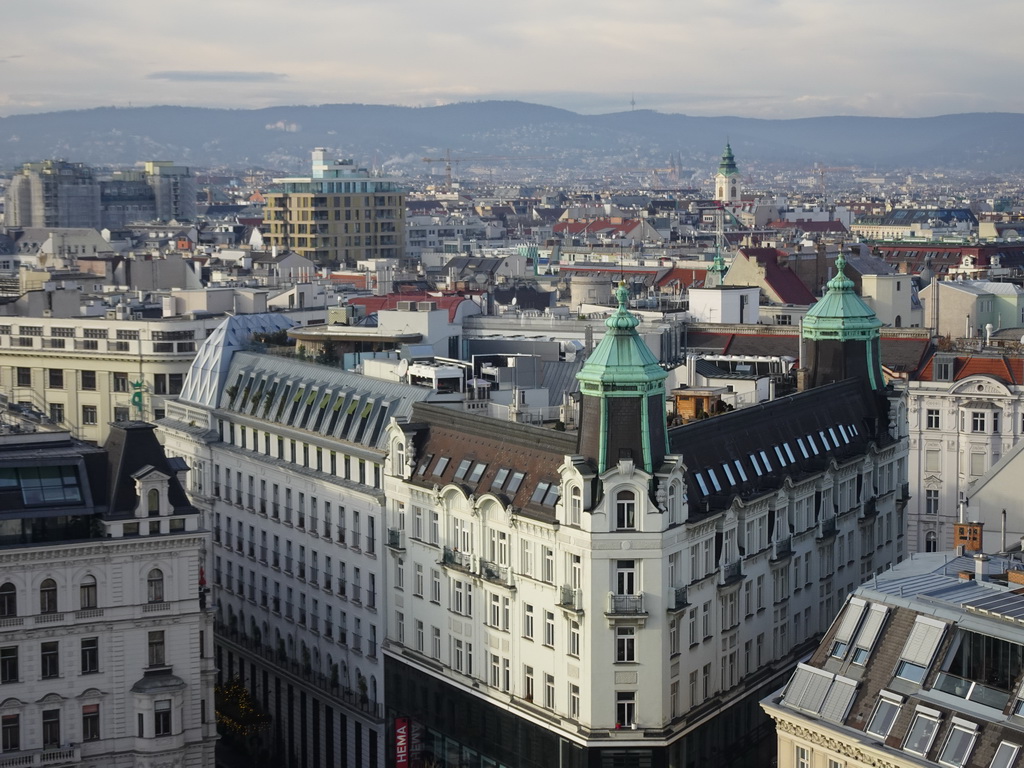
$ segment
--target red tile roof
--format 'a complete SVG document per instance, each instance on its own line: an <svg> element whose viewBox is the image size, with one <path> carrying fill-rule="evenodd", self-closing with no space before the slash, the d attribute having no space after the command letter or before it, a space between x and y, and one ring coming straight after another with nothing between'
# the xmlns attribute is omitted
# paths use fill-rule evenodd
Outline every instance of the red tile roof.
<svg viewBox="0 0 1024 768"><path fill-rule="evenodd" d="M1024 358L1016 356L963 356L955 358L954 367L954 381L959 381L974 375L988 375L1006 384L1015 385L1024 383ZM929 381L933 379L934 355L923 367L918 378L925 381Z"/></svg>
<svg viewBox="0 0 1024 768"><path fill-rule="evenodd" d="M765 269L765 282L779 297L783 303L799 305L810 305L818 301L814 295L801 280L797 274L787 267L779 264L779 257L786 255L782 252L773 248L742 248L739 253L748 259L755 259L758 265Z"/></svg>
<svg viewBox="0 0 1024 768"><path fill-rule="evenodd" d="M459 307L462 302L470 300L462 296L454 295L437 296L424 293L415 294L407 293L378 296L356 297L349 299L349 304L365 307L367 315L383 310L396 310L399 301L431 301L437 304L438 309L448 309L449 323L454 321Z"/></svg>

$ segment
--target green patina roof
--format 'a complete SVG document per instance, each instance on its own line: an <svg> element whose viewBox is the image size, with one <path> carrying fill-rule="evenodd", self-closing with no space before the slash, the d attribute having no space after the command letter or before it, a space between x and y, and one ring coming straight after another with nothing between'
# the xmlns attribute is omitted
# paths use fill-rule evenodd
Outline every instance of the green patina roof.
<svg viewBox="0 0 1024 768"><path fill-rule="evenodd" d="M803 323L803 338L810 340L820 340L827 339L848 340L852 339L863 340L879 337L879 329L882 325L873 311L854 291L854 283L844 274L845 260L840 253L836 259L837 274L828 282L826 294L808 310Z"/></svg>
<svg viewBox="0 0 1024 768"><path fill-rule="evenodd" d="M728 142L722 155L718 170L718 174L729 176L739 174L731 148L731 146Z"/></svg>
<svg viewBox="0 0 1024 768"><path fill-rule="evenodd" d="M614 385L660 384L668 375L660 366L657 358L646 345L636 332L640 320L627 310L628 291L624 283L620 283L616 293L619 308L604 322L608 330L577 375L578 380L585 385L583 391L600 389L616 395ZM634 396L650 387L650 386L621 393Z"/></svg>

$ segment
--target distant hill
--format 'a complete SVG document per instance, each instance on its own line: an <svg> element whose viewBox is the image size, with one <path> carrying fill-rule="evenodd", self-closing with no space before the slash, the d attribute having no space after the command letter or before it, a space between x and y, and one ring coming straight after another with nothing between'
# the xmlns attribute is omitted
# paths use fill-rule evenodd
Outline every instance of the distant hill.
<svg viewBox="0 0 1024 768"><path fill-rule="evenodd" d="M665 166L667 159L679 153L685 166L697 168L705 178L728 137L741 166L857 166L870 169L956 169L986 173L1024 170L1024 115L1003 113L951 115L911 119L844 117L766 120L731 117L695 117L642 110L600 115L582 115L560 109L521 102L487 101L420 108L356 104L280 107L251 110L175 107L101 108L0 118L0 168L11 169L27 161L56 157L98 165L130 165L144 159L166 159L203 168L262 168L305 173L311 148L324 145L365 165L384 165L398 173L423 173L422 157L442 157L447 149L468 168L474 155L490 158L483 164L550 173L601 174Z"/></svg>

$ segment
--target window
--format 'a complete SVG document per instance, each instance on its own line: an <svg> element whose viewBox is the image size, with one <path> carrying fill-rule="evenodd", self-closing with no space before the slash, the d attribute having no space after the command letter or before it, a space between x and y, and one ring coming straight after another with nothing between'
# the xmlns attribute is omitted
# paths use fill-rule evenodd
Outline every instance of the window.
<svg viewBox="0 0 1024 768"><path fill-rule="evenodd" d="M544 687L545 691L544 706L550 709L555 708L555 680L553 675L545 674L544 677Z"/></svg>
<svg viewBox="0 0 1024 768"><path fill-rule="evenodd" d="M939 757L939 763L956 768L961 768L965 763L975 741L978 726L969 721L953 718L953 723Z"/></svg>
<svg viewBox="0 0 1024 768"><path fill-rule="evenodd" d="M617 560L616 565L615 580L616 594L621 596L636 595L636 560Z"/></svg>
<svg viewBox="0 0 1024 768"><path fill-rule="evenodd" d="M940 429L940 413L939 409L930 409L926 409L926 429L933 430Z"/></svg>
<svg viewBox="0 0 1024 768"><path fill-rule="evenodd" d="M84 370L81 373L81 386L82 390L96 390L96 371Z"/></svg>
<svg viewBox="0 0 1024 768"><path fill-rule="evenodd" d="M148 573L147 584L148 603L158 603L164 601L164 579L161 569L153 569Z"/></svg>
<svg viewBox="0 0 1024 768"><path fill-rule="evenodd" d="M17 387L31 387L31 369L27 367L17 367Z"/></svg>
<svg viewBox="0 0 1024 768"><path fill-rule="evenodd" d="M925 494L925 513L931 515L937 515L939 511L939 490L935 489L926 489Z"/></svg>
<svg viewBox="0 0 1024 768"><path fill-rule="evenodd" d="M54 389L64 389L64 371L61 369L48 369L48 387Z"/></svg>
<svg viewBox="0 0 1024 768"><path fill-rule="evenodd" d="M879 701L865 730L866 733L876 736L882 740L886 739L898 713L902 700L883 691L880 695Z"/></svg>
<svg viewBox="0 0 1024 768"><path fill-rule="evenodd" d="M13 683L18 681L18 648L15 646L0 648L0 683Z"/></svg>
<svg viewBox="0 0 1024 768"><path fill-rule="evenodd" d="M635 515L636 507L635 494L631 491L620 491L616 497L616 530L631 530L635 529Z"/></svg>
<svg viewBox="0 0 1024 768"><path fill-rule="evenodd" d="M631 691L626 692L620 691L616 693L616 723L618 727L629 727L633 725L635 721L636 705L635 692Z"/></svg>
<svg viewBox="0 0 1024 768"><path fill-rule="evenodd" d="M568 630L568 653L570 656L579 657L580 653L580 624L576 621L570 620Z"/></svg>
<svg viewBox="0 0 1024 768"><path fill-rule="evenodd" d="M924 756L929 750L936 733L939 723L937 711L919 707L909 730L903 746L904 750L913 754Z"/></svg>
<svg viewBox="0 0 1024 768"><path fill-rule="evenodd" d="M569 696L568 694L569 703L568 714L571 719L578 720L580 716L580 693L579 686L574 684L569 684Z"/></svg>
<svg viewBox="0 0 1024 768"><path fill-rule="evenodd" d="M99 704L91 704L82 706L82 738L84 742L100 740Z"/></svg>
<svg viewBox="0 0 1024 768"><path fill-rule="evenodd" d="M570 492L569 515L568 524L578 526L581 524L582 510L582 496L581 489L577 486L573 486Z"/></svg>
<svg viewBox="0 0 1024 768"><path fill-rule="evenodd" d="M98 657L98 637L81 638L81 674L89 674L99 672Z"/></svg>
<svg viewBox="0 0 1024 768"><path fill-rule="evenodd" d="M129 392L129 381L127 373L119 372L115 372L113 375L113 388L115 392Z"/></svg>
<svg viewBox="0 0 1024 768"><path fill-rule="evenodd" d="M631 626L620 626L616 628L616 662L635 662L635 628Z"/></svg>
<svg viewBox="0 0 1024 768"><path fill-rule="evenodd" d="M171 700L157 700L154 705L154 732L155 736L164 736L171 735L172 731L171 720Z"/></svg>
<svg viewBox="0 0 1024 768"><path fill-rule="evenodd" d="M555 626L554 613L546 611L545 610L544 615L545 626L544 627L544 645L551 647L553 647L555 643Z"/></svg>
<svg viewBox="0 0 1024 768"><path fill-rule="evenodd" d="M80 586L80 609L92 609L97 607L97 587L95 577L89 575L84 578Z"/></svg>
<svg viewBox="0 0 1024 768"><path fill-rule="evenodd" d="M4 752L16 751L20 749L20 716L17 714L5 715L0 720L0 748Z"/></svg>
<svg viewBox="0 0 1024 768"><path fill-rule="evenodd" d="M49 417L51 421L58 424L64 421L65 415L64 405L60 403L51 403L49 406Z"/></svg>
<svg viewBox="0 0 1024 768"><path fill-rule="evenodd" d="M40 613L57 613L57 589L56 582L52 579L45 579L40 586Z"/></svg>
<svg viewBox="0 0 1024 768"><path fill-rule="evenodd" d="M917 683L921 683L941 639L945 626L942 622L922 616L918 616L901 653L895 676Z"/></svg>
<svg viewBox="0 0 1024 768"><path fill-rule="evenodd" d="M811 755L810 750L805 747L797 745L795 748L795 755L794 768L811 768Z"/></svg>
<svg viewBox="0 0 1024 768"><path fill-rule="evenodd" d="M59 671L59 642L53 641L42 643L40 647L41 657L41 679L47 679L57 678L60 676Z"/></svg>
<svg viewBox="0 0 1024 768"><path fill-rule="evenodd" d="M534 639L534 609L532 605L528 604L524 604L523 636L528 639Z"/></svg>
<svg viewBox="0 0 1024 768"><path fill-rule="evenodd" d="M44 710L42 713L42 739L44 748L53 748L61 746L60 725L60 710Z"/></svg>
<svg viewBox="0 0 1024 768"><path fill-rule="evenodd" d="M0 617L12 617L17 616L17 600L16 589L13 583L7 582L0 586Z"/></svg>
<svg viewBox="0 0 1024 768"><path fill-rule="evenodd" d="M999 744L989 768L1010 768L1013 764L1020 749L1020 746L1009 742L1004 741Z"/></svg>
<svg viewBox="0 0 1024 768"><path fill-rule="evenodd" d="M86 405L82 405L82 425L96 425L98 421L98 414L96 406Z"/></svg>
<svg viewBox="0 0 1024 768"><path fill-rule="evenodd" d="M165 644L164 631L150 631L148 634L148 658L149 666L161 666L165 664Z"/></svg>

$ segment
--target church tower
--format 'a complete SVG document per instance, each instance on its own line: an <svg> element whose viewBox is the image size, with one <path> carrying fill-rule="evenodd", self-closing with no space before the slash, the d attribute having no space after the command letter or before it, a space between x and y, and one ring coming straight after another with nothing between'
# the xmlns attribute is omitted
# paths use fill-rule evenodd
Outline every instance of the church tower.
<svg viewBox="0 0 1024 768"><path fill-rule="evenodd" d="M812 387L859 376L873 391L882 391L886 386L880 363L880 328L882 324L871 309L854 291L854 283L845 274L845 260L841 252L835 260L836 274L828 283L825 295L809 309L804 319L802 335L808 359L800 362L808 371L808 386Z"/></svg>
<svg viewBox="0 0 1024 768"><path fill-rule="evenodd" d="M719 202L728 205L737 205L741 203L742 191L740 180L740 176L730 144L727 143L721 159L715 179L716 194L715 199Z"/></svg>
<svg viewBox="0 0 1024 768"><path fill-rule="evenodd" d="M616 293L618 308L605 322L607 331L577 376L582 394L578 449L578 453L593 462L599 474L616 466L621 459L631 459L637 468L651 474L658 470L668 452L664 384L667 374L636 331L640 320L627 310L628 291L624 282L620 282Z"/></svg>

